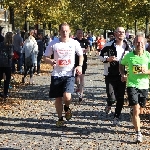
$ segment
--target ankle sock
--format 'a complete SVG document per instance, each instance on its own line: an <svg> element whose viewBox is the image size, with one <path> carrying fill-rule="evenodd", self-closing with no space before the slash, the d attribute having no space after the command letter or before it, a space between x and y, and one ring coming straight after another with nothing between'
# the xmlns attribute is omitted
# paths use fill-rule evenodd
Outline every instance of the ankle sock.
<svg viewBox="0 0 150 150"><path fill-rule="evenodd" d="M58 121L63 121L63 117L62 117L58 119L60 120Z"/></svg>
<svg viewBox="0 0 150 150"><path fill-rule="evenodd" d="M66 113L69 109L69 106L68 108L65 104L64 106L64 110Z"/></svg>
<svg viewBox="0 0 150 150"><path fill-rule="evenodd" d="M137 136L138 135L142 133L140 131L136 131Z"/></svg>

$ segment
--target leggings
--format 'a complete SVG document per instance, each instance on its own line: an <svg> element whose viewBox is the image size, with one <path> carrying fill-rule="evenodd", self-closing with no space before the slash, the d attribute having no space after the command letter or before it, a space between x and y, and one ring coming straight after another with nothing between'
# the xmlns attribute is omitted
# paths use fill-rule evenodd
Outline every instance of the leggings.
<svg viewBox="0 0 150 150"><path fill-rule="evenodd" d="M3 73L5 73L6 79L4 81L4 95L7 95L8 93L9 86L11 77L11 67L0 67L0 79L1 77L0 81L2 79L3 75Z"/></svg>

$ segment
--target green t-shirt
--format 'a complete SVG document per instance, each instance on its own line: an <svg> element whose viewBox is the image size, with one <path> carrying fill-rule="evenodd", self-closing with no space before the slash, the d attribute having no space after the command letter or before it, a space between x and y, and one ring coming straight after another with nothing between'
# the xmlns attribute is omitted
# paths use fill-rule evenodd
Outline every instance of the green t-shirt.
<svg viewBox="0 0 150 150"><path fill-rule="evenodd" d="M150 53L146 51L144 51L144 53L140 56L134 54L134 52L130 52L124 56L125 57L121 60L121 64L127 66L128 68L127 85L127 87L134 87L140 89L148 89L149 87L149 75L147 74L142 74L141 69L142 67L146 67L144 68L149 69L150 61Z"/></svg>

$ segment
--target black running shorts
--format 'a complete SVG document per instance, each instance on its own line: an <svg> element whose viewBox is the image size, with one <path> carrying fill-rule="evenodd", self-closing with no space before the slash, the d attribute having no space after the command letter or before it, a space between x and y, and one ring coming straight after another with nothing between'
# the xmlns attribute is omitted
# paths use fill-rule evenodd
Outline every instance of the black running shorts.
<svg viewBox="0 0 150 150"><path fill-rule="evenodd" d="M148 95L148 89L138 89L134 87L127 87L127 91L129 103L130 106L133 106L138 104L142 107L145 107L146 102Z"/></svg>

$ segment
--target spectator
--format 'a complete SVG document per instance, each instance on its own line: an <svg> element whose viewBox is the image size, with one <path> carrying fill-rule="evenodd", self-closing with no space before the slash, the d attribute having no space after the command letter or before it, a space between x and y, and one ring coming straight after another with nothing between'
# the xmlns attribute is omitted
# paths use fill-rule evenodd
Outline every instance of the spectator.
<svg viewBox="0 0 150 150"><path fill-rule="evenodd" d="M23 61L23 56L22 52L23 40L20 34L20 30L17 30L17 35L16 33L13 37L13 44L15 53L18 55L17 66L17 70L21 75L23 73L22 69ZM15 63L15 59L13 59L12 64L12 73L15 73L16 72L15 65L16 61Z"/></svg>
<svg viewBox="0 0 150 150"><path fill-rule="evenodd" d="M40 68L41 60L43 55L44 49L44 45L43 40L42 42L43 37L42 33L39 33L38 36L37 43L38 47L38 51L37 62L37 75L40 75Z"/></svg>
<svg viewBox="0 0 150 150"><path fill-rule="evenodd" d="M13 33L11 32L7 32L4 39L4 42L1 42L0 45L0 77L3 77L4 73L5 75L4 84L4 88L3 93L0 93L0 97L7 98L8 96L8 92L11 76L11 70L13 51L12 39L13 35L12 37Z"/></svg>
<svg viewBox="0 0 150 150"><path fill-rule="evenodd" d="M30 79L29 83L32 84L33 84L34 80L33 82L33 76L35 69L37 65L37 61L38 47L37 43L34 37L33 36L33 30L30 31L30 36L27 38L23 47L23 51L25 54L25 66L24 77L22 78L22 82L25 83L26 83L26 77L29 70L30 75Z"/></svg>

